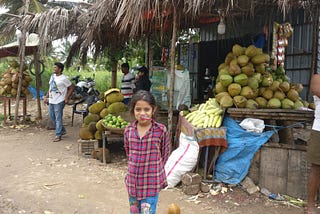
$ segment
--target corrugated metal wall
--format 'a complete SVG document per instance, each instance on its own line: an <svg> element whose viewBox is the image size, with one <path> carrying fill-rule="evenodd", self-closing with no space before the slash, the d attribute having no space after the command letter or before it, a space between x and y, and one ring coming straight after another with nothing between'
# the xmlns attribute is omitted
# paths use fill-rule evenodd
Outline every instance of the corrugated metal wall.
<svg viewBox="0 0 320 214"><path fill-rule="evenodd" d="M226 25L226 34L220 36L217 32L217 27L218 23L211 24L200 28L200 37L201 41L209 41L243 37L245 35L254 35L263 31L263 25L269 25L269 31L270 37L268 42L267 40L268 53L270 54L272 50L271 45L272 26L270 23L276 22L280 23L289 22L294 29L292 36L289 38L288 45L286 49L285 67L286 73L292 82L303 83L304 89L301 94L301 98L305 100L311 101L311 96L307 97L308 95L310 76L313 72L311 71L312 67L312 59L313 27L312 23L308 22L308 18L304 11L297 11L292 13L284 20L283 16L273 17L269 24L267 23L268 17L263 20L259 19L249 22L236 23L231 26ZM318 53L317 69L320 73L320 58ZM320 42L319 44L319 48L318 52L320 52Z"/></svg>

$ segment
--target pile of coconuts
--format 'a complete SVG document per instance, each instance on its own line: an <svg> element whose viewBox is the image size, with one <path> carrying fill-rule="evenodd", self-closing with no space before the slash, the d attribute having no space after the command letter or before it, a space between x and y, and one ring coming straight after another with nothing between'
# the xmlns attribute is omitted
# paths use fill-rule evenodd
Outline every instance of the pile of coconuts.
<svg viewBox="0 0 320 214"><path fill-rule="evenodd" d="M15 97L17 94L19 79L19 75L20 75L19 71L20 67L19 63L14 60L9 62L9 65L7 69L3 74L2 72L0 83L0 96L13 97ZM29 94L31 93L28 89L28 88L32 79L28 72L27 73L27 68L25 65L24 70L22 76L22 81L21 96L25 96Z"/></svg>
<svg viewBox="0 0 320 214"><path fill-rule="evenodd" d="M304 89L301 83L290 83L283 67L281 66L277 67L269 65L270 61L270 56L262 51L263 50L252 45L245 47L236 44L232 47L232 51L227 54L224 63L220 64L218 68L219 73L217 78L215 87L213 90L216 99L222 108L226 108L230 107L256 109L258 108L279 109L298 109L302 107L309 107L309 103L301 99L299 94Z"/></svg>

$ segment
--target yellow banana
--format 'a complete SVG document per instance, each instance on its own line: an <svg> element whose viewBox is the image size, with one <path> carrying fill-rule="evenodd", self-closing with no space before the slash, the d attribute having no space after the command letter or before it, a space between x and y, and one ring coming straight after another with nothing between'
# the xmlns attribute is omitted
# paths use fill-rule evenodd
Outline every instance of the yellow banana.
<svg viewBox="0 0 320 214"><path fill-rule="evenodd" d="M216 128L217 126L217 128L221 126L222 122L222 115L218 115L218 117L217 115L218 119L215 125Z"/></svg>

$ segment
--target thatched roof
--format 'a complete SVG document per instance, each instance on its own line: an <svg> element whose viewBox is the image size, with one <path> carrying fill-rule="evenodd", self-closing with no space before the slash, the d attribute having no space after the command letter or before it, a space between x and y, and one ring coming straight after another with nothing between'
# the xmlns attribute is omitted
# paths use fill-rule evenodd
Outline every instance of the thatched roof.
<svg viewBox="0 0 320 214"><path fill-rule="evenodd" d="M40 35L40 49L41 53L45 52L48 42L71 35L77 36L77 40L72 47L67 62L70 63L72 57L75 53L82 52L84 62L87 50L91 47L96 56L107 48L115 50L119 49L123 43L131 37L137 37L148 32L158 31L162 33L166 30L171 31L173 13L173 9L176 8L178 19L178 29L200 26L203 20L218 21L221 14L231 19L236 19L240 17L254 17L258 14L268 14L271 9L275 9L284 15L288 14L292 8L301 8L312 11L313 9L318 8L320 4L318 0L262 0L258 1L254 0L98 0L95 4L78 7L76 6L69 10L62 8L58 8L50 9L42 13L27 15L21 19L15 18L10 19L6 31L15 31L17 28L26 27L30 33L34 32Z"/></svg>
<svg viewBox="0 0 320 214"><path fill-rule="evenodd" d="M146 30L146 27L150 27L149 24L152 23L156 26L165 27L164 23L172 23L172 16L171 16L174 6L177 10L180 28L190 27L199 25L202 18L217 18L221 15L234 19L241 17L249 17L253 18L259 14L263 16L270 14L270 10L275 9L285 17L292 9L299 9L299 8L311 11L320 6L320 0L236 0L156 0L113 0L114 4L118 5L117 10L117 16L114 23L119 24L121 30L125 31L130 30L130 35L136 35Z"/></svg>

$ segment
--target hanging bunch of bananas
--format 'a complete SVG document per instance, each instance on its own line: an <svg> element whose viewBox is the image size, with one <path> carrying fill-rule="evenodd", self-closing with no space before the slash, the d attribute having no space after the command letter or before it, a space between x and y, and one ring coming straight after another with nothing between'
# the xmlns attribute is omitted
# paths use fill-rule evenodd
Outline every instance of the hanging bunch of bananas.
<svg viewBox="0 0 320 214"><path fill-rule="evenodd" d="M186 116L187 121L193 125L194 127L199 128L220 127L222 123L224 110L220 107L219 103L217 102L215 98L209 98L209 100L204 103L200 104L198 109L192 112L187 115Z"/></svg>

